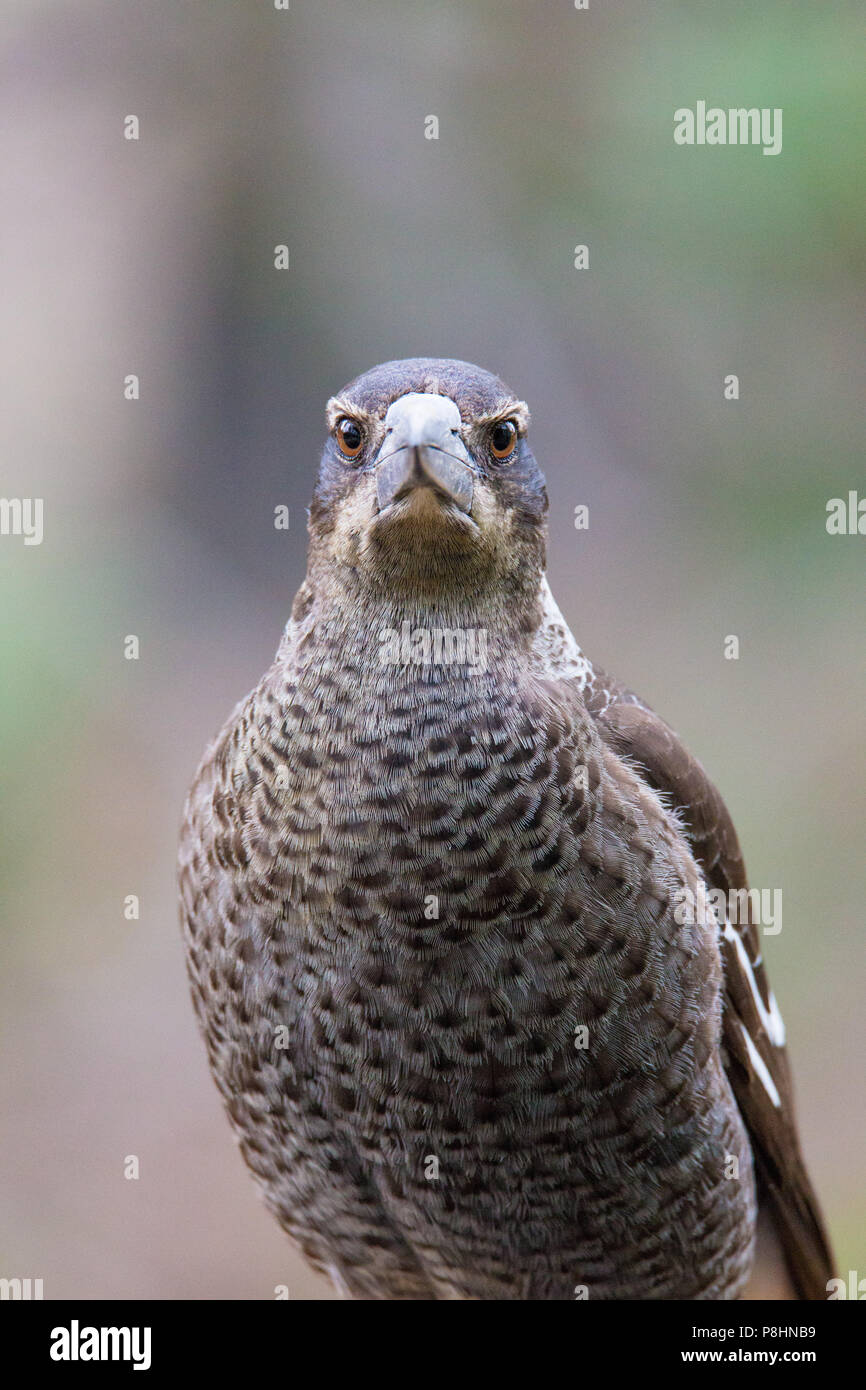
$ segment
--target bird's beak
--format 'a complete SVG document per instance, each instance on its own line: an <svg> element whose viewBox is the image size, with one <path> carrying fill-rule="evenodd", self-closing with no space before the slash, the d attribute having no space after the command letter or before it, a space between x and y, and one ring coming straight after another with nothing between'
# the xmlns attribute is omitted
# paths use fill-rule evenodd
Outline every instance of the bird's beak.
<svg viewBox="0 0 866 1390"><path fill-rule="evenodd" d="M375 466L378 506L380 511L419 488L428 488L448 499L465 513L470 513L474 488L474 468L460 437L460 413L453 399L439 394L409 393L396 400L389 408L384 421L386 433L381 445Z"/></svg>

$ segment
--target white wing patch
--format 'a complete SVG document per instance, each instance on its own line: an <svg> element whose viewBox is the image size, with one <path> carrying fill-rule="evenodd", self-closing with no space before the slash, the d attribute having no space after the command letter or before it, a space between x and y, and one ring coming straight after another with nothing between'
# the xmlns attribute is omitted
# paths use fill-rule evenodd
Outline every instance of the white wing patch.
<svg viewBox="0 0 866 1390"><path fill-rule="evenodd" d="M740 1022L740 1026L754 1071L761 1081L774 1107L781 1109L781 1098L764 1060L761 1057L745 1025Z"/></svg>
<svg viewBox="0 0 866 1390"><path fill-rule="evenodd" d="M784 1022L772 991L769 997L769 1009L765 1006L753 972L752 966L740 935L727 919L723 931L725 938L735 946L740 964L748 981L758 1014L769 1038L776 1047L784 1047L786 1035Z"/></svg>

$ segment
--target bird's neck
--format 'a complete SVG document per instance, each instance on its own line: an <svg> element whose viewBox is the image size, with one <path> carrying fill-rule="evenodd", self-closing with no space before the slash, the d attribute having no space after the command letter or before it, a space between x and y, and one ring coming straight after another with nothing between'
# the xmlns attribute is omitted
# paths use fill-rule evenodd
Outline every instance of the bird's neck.
<svg viewBox="0 0 866 1390"><path fill-rule="evenodd" d="M302 660L304 643L297 640L316 629L316 647L324 637L330 645L366 662L407 663L448 660L471 666L520 663L529 653L541 617L538 603L522 592L471 593L444 590L436 594L386 593L352 585L339 589L306 584L300 592L286 636Z"/></svg>

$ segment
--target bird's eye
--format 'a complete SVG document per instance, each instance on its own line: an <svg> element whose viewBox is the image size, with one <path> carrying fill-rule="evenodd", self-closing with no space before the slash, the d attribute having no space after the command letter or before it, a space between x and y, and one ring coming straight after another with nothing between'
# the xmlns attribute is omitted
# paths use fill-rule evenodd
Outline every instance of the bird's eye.
<svg viewBox="0 0 866 1390"><path fill-rule="evenodd" d="M508 419L496 423L491 434L491 450L494 457L499 460L503 460L512 454L516 445L518 436L517 426L513 420Z"/></svg>
<svg viewBox="0 0 866 1390"><path fill-rule="evenodd" d="M361 452L364 440L362 429L356 421L348 417L344 417L337 423L336 434L337 441L341 452L346 458L356 458Z"/></svg>

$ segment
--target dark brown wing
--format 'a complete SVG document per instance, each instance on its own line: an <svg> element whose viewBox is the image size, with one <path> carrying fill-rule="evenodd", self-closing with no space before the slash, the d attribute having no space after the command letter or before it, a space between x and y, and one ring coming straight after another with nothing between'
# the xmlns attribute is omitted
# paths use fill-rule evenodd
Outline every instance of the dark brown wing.
<svg viewBox="0 0 866 1390"><path fill-rule="evenodd" d="M723 1016L726 1065L732 1088L750 1133L762 1201L766 1201L780 1237L796 1289L802 1299L827 1299L827 1281L833 1277L833 1258L820 1210L803 1162L797 1134L788 1061L784 1046L784 1029L767 980L758 934L749 910L739 910L725 926L722 942L726 987ZM642 769L649 783L679 811L695 855L710 885L726 894L743 890L738 903L746 909L747 876L735 829L723 800L698 761L689 754L673 731L633 693L595 668L591 667L581 694L606 743Z"/></svg>

